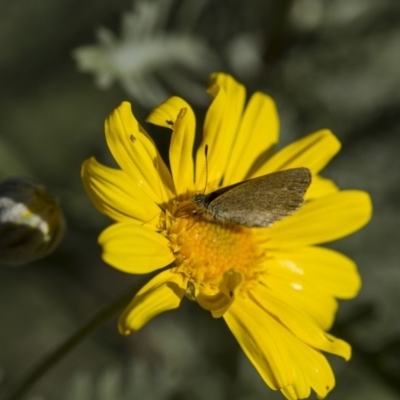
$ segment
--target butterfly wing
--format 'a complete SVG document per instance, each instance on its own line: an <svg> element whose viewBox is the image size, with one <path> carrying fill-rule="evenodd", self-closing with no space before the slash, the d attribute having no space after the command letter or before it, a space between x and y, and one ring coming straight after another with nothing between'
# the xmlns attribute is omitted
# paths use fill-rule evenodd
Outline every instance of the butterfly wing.
<svg viewBox="0 0 400 400"><path fill-rule="evenodd" d="M311 172L306 168L294 168L269 174L220 189L210 194L210 202L208 206L208 211L212 214L214 219L222 222L231 223L253 227L266 227L283 218L294 213L303 203L303 197L311 182Z"/></svg>

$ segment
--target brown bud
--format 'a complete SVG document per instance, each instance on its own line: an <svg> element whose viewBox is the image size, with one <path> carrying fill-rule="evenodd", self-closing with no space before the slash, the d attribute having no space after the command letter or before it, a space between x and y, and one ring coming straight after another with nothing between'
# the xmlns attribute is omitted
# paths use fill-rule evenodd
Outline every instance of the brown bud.
<svg viewBox="0 0 400 400"><path fill-rule="evenodd" d="M26 178L10 178L0 182L0 263L16 265L25 264L48 255L59 243L65 233L65 220L61 209L56 199L47 193L45 187Z"/></svg>

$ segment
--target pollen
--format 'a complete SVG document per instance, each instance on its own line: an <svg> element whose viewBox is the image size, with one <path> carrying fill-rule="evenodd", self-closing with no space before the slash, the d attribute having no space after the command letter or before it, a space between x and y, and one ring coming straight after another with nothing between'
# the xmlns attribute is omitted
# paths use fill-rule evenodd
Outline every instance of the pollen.
<svg viewBox="0 0 400 400"><path fill-rule="evenodd" d="M194 297L193 293L200 293L208 296L212 296L218 293L224 276L231 271L239 272L243 279L242 291L257 283L259 274L263 268L261 261L265 258L264 251L257 242L257 236L253 229L237 225L224 225L205 220L198 216L185 217L176 219L175 228L180 227L180 229L176 229L176 272L183 274L188 281L188 298Z"/></svg>

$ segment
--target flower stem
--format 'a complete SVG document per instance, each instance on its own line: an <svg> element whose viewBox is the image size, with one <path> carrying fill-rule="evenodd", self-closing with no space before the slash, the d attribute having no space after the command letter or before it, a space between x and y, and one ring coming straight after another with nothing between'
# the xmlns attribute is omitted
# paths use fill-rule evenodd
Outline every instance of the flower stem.
<svg viewBox="0 0 400 400"><path fill-rule="evenodd" d="M99 327L105 323L119 311L125 307L139 290L145 284L158 274L169 267L166 267L141 277L131 286L110 303L100 310L91 320L53 351L46 356L35 366L18 382L14 386L6 396L2 400L16 400L21 399L24 394L50 369L76 346Z"/></svg>

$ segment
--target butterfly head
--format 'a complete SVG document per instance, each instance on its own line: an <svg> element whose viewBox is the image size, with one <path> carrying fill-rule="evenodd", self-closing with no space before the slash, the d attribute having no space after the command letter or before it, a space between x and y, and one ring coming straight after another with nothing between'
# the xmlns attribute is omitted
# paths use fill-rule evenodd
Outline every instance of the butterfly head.
<svg viewBox="0 0 400 400"><path fill-rule="evenodd" d="M192 201L197 207L202 208L207 208L209 201L208 196L204 194L197 194L193 196Z"/></svg>

